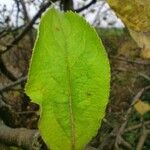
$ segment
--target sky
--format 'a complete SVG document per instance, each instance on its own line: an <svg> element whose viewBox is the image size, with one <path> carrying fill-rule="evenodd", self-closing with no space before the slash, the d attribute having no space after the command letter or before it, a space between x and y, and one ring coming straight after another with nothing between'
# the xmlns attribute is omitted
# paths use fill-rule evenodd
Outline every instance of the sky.
<svg viewBox="0 0 150 150"><path fill-rule="evenodd" d="M108 24L109 23L114 22L114 27L120 28L124 27L124 26L120 19L117 18L114 12L109 10L109 11L106 12L109 8L108 4L102 4L104 3L102 1L98 1L98 2L90 7L86 10L81 13L81 15L85 14L85 18L91 25L95 25L96 23L96 18L100 19L101 20L100 27L113 27ZM9 10L11 11L13 7L14 5L14 1L12 0L0 0L0 4L1 6L5 4L8 9ZM27 6L28 8L28 12L31 19L34 15L35 15L38 10L34 5L31 4ZM74 0L74 7L75 9L81 7L82 4L87 4L92 0ZM15 6L12 12L11 12L11 16L12 24L15 24L16 13L16 9ZM104 16L105 15L107 19L107 21L102 19ZM22 24L21 20L19 20L19 24ZM91 14L91 10L95 10L92 12ZM101 9L99 8L102 7ZM36 1L38 0L34 0ZM103 5L103 8L102 6Z"/></svg>

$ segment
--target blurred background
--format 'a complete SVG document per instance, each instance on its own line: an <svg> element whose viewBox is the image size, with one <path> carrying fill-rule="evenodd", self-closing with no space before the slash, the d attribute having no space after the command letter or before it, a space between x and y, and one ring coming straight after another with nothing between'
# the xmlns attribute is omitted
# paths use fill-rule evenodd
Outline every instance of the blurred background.
<svg viewBox="0 0 150 150"><path fill-rule="evenodd" d="M44 3L44 1L40 0L26 0L22 3L20 3L16 0L1 0L0 5L0 9L1 13L0 18L0 22L2 26L20 26L24 24L25 15L28 19L32 19L33 16L37 13L39 9ZM97 1L93 1L93 4L82 11L81 10L80 15L84 16L87 21L92 25L96 27L103 27L108 28L112 27L123 28L124 26L120 19L117 18L115 14L110 8L108 4L107 4L105 0L101 0ZM78 9L83 7L92 2L91 0L74 0L73 3L73 7L74 9ZM60 0L57 0L59 1L52 3L59 9L61 9L61 4Z"/></svg>
<svg viewBox="0 0 150 150"><path fill-rule="evenodd" d="M27 78L28 68L30 60L40 18L43 12L52 5L57 9L64 11L71 10L76 12L83 17L93 26L94 26L106 49L110 61L111 69L111 91L109 103L106 111L106 115L103 121L102 125L97 134L88 145L89 150L150 150L150 115L149 111L150 93L150 61L142 59L140 55L141 48L137 44L130 35L127 27L123 23L120 18L117 17L114 11L110 8L108 3L104 0L42 0L0 0L0 149L4 150L7 149L17 149L11 146L19 147L18 149L23 149L31 150L35 148L43 150L47 149L42 140L36 139L39 145L35 145L29 148L30 143L34 140L33 133L37 133L37 124L39 117L39 106L31 102L30 98L24 93L24 86ZM23 141L23 145L18 145L19 138L20 128L25 128L24 137L28 137ZM11 129L16 129L14 134L14 130Z"/></svg>

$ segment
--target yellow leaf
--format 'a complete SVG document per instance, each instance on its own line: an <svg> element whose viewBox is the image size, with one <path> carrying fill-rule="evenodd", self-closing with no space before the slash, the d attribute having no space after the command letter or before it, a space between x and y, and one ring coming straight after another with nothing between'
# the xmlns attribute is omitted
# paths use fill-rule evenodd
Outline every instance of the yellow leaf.
<svg viewBox="0 0 150 150"><path fill-rule="evenodd" d="M118 16L126 25L126 26L134 31L141 32L149 32L150 30L150 1L148 0L107 0L107 1L113 10L114 9Z"/></svg>
<svg viewBox="0 0 150 150"><path fill-rule="evenodd" d="M143 115L148 112L150 111L150 104L147 103L140 100L138 100L134 105L134 107L138 113L139 112L142 116Z"/></svg>

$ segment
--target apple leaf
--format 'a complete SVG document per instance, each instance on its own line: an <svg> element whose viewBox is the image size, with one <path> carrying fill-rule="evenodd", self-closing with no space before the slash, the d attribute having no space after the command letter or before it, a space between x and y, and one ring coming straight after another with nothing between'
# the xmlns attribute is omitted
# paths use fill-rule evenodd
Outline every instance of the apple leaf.
<svg viewBox="0 0 150 150"><path fill-rule="evenodd" d="M108 102L110 82L110 69L107 55L101 41L95 31L83 18L72 12L62 13L53 8L47 10L46 13L42 16L38 32L38 36L34 48L30 65L28 79L25 89L26 94L31 98L32 102L39 104L40 108L40 118L38 126L42 137L48 147L52 150L82 150L94 135L95 136L100 125L101 121L105 114L105 109Z"/></svg>

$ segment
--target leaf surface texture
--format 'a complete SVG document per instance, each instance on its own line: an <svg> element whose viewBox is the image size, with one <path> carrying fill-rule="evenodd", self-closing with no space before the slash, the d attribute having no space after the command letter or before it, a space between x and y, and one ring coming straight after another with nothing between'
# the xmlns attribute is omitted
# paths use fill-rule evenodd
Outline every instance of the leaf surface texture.
<svg viewBox="0 0 150 150"><path fill-rule="evenodd" d="M25 89L25 91L32 101L40 105L40 112L39 129L42 136L48 147L54 150L83 150L85 146L93 136L95 136L100 125L100 123L105 113L105 109L108 102L110 78L110 71L109 64L106 53L102 44L95 31L83 18L72 12L62 13L52 8L47 10L45 14L42 17L39 28L38 35L33 52L30 66L28 80Z"/></svg>

